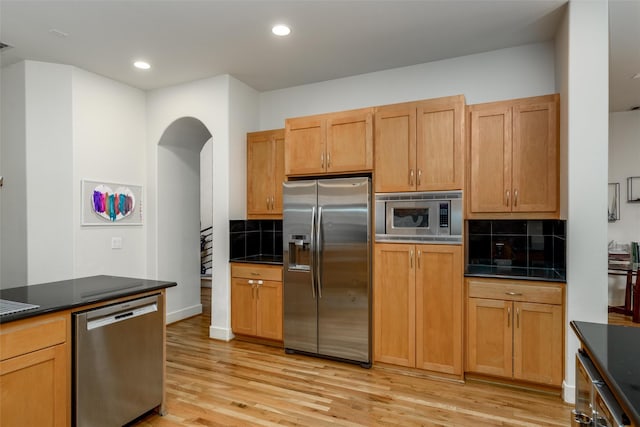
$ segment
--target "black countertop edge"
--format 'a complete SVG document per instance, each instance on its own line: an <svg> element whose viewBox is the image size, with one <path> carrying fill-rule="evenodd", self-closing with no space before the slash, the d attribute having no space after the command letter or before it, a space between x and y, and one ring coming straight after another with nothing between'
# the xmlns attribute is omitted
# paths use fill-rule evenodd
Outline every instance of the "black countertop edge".
<svg viewBox="0 0 640 427"><path fill-rule="evenodd" d="M266 255L257 255L253 256L234 258L230 258L229 262L241 263L262 264L276 265L283 266L283 260L282 256Z"/></svg>
<svg viewBox="0 0 640 427"><path fill-rule="evenodd" d="M41 315L103 302L177 286L177 282L160 281L136 278L103 275L93 276L5 289L0 289L0 299L36 305L40 307L0 316L0 324L16 321Z"/></svg>
<svg viewBox="0 0 640 427"><path fill-rule="evenodd" d="M566 279L554 277L525 276L519 275L492 274L486 273L487 274L475 273L467 273L465 272L464 276L467 277L492 278L499 279L507 279L529 281L555 282L560 283L566 283Z"/></svg>
<svg viewBox="0 0 640 427"><path fill-rule="evenodd" d="M640 359L640 328L630 326L612 325L578 321L571 321L570 325L590 358L627 416L635 426L640 426L640 373L637 366ZM606 342L603 342L602 336L606 336Z"/></svg>

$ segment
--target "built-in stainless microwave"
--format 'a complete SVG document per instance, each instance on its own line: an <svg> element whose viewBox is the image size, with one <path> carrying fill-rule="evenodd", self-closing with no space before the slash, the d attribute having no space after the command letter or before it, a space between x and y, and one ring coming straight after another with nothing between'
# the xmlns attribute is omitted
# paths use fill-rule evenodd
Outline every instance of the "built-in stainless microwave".
<svg viewBox="0 0 640 427"><path fill-rule="evenodd" d="M462 243L462 191L450 191L448 192L379 193L375 195L376 205L375 217L376 231L376 241Z"/></svg>

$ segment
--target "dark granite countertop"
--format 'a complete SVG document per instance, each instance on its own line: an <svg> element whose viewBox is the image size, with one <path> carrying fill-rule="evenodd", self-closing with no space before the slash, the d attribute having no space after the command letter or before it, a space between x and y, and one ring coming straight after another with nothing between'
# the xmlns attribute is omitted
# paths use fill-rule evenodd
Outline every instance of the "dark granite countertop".
<svg viewBox="0 0 640 427"><path fill-rule="evenodd" d="M565 272L553 269L504 266L468 265L465 269L465 276L468 277L506 278L510 279L547 281L560 282L566 282Z"/></svg>
<svg viewBox="0 0 640 427"><path fill-rule="evenodd" d="M54 312L83 306L147 292L177 286L176 282L169 282L123 277L101 275L13 288L0 290L0 299L36 305L40 307L0 316L0 323L4 323Z"/></svg>
<svg viewBox="0 0 640 427"><path fill-rule="evenodd" d="M231 262L246 263L262 264L279 265L283 265L283 257L280 255L252 255L254 256L241 257L235 258L231 258L229 261Z"/></svg>
<svg viewBox="0 0 640 427"><path fill-rule="evenodd" d="M580 340L589 357L599 371L607 385L622 407L625 413L636 426L640 426L640 328L629 326L610 325L576 321L571 321L571 326Z"/></svg>

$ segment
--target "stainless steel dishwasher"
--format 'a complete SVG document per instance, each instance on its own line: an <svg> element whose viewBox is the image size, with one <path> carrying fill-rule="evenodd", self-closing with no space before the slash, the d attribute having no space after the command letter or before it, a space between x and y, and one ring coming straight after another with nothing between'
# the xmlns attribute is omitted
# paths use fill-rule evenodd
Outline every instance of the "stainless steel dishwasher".
<svg viewBox="0 0 640 427"><path fill-rule="evenodd" d="M74 425L78 427L108 427L121 426L162 404L163 395L163 334L164 308L162 295L158 294L74 314L74 376L73 383L74 405Z"/></svg>

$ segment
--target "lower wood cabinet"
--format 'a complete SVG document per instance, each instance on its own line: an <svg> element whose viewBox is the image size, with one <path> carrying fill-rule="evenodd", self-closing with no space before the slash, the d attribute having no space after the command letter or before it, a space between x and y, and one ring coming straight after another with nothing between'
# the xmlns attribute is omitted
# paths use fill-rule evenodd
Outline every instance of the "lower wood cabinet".
<svg viewBox="0 0 640 427"><path fill-rule="evenodd" d="M470 278L466 280L468 296L467 305L467 346L466 371L474 373L553 386L560 386L563 378L564 344L564 323L563 318L564 284L524 281Z"/></svg>
<svg viewBox="0 0 640 427"><path fill-rule="evenodd" d="M375 244L374 307L374 360L381 362L461 376L463 372L462 355L463 282L462 261L462 247L457 245L421 245L393 244Z"/></svg>
<svg viewBox="0 0 640 427"><path fill-rule="evenodd" d="M251 264L231 263L231 326L234 334L244 335L279 341L283 340L282 267L278 266Z"/></svg>
<svg viewBox="0 0 640 427"><path fill-rule="evenodd" d="M0 325L0 426L45 426L60 427L70 425L70 351L69 326L70 316L69 312L63 312L50 315L45 315Z"/></svg>

